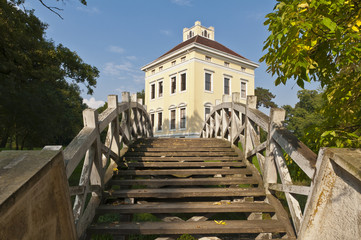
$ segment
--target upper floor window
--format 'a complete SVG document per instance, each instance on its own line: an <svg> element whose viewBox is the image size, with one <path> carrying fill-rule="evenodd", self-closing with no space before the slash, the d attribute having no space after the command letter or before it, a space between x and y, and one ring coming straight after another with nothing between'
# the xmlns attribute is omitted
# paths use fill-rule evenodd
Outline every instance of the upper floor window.
<svg viewBox="0 0 361 240"><path fill-rule="evenodd" d="M246 68L245 67L241 67L241 71L244 72L246 71Z"/></svg>
<svg viewBox="0 0 361 240"><path fill-rule="evenodd" d="M211 61L211 57L207 56L205 56L205 60L207 61Z"/></svg>
<svg viewBox="0 0 361 240"><path fill-rule="evenodd" d="M205 30L202 32L202 36L209 38L209 34L208 34L207 30Z"/></svg>
<svg viewBox="0 0 361 240"><path fill-rule="evenodd" d="M181 62L185 62L186 58L187 57L182 57L181 60Z"/></svg>
<svg viewBox="0 0 361 240"><path fill-rule="evenodd" d="M240 92L241 98L246 98L247 94L247 82L245 81L241 81L241 94Z"/></svg>
<svg viewBox="0 0 361 240"><path fill-rule="evenodd" d="M224 77L224 94L229 95L230 93L230 79L226 77Z"/></svg>
<svg viewBox="0 0 361 240"><path fill-rule="evenodd" d="M163 95L163 81L159 81L161 82L158 82L158 97L162 97Z"/></svg>
<svg viewBox="0 0 361 240"><path fill-rule="evenodd" d="M180 127L181 129L185 129L186 127L186 108L180 108Z"/></svg>
<svg viewBox="0 0 361 240"><path fill-rule="evenodd" d="M175 66L176 62L175 60L170 63L172 64L170 65Z"/></svg>
<svg viewBox="0 0 361 240"><path fill-rule="evenodd" d="M155 70L154 68L151 72L151 74L155 74Z"/></svg>
<svg viewBox="0 0 361 240"><path fill-rule="evenodd" d="M181 79L181 86L180 91L185 91L186 89L186 73L183 73L180 75Z"/></svg>
<svg viewBox="0 0 361 240"><path fill-rule="evenodd" d="M177 93L176 92L176 76L172 76L174 77L171 77L171 94Z"/></svg>
<svg viewBox="0 0 361 240"><path fill-rule="evenodd" d="M189 31L188 38L188 39L193 37L194 35L192 31Z"/></svg>
<svg viewBox="0 0 361 240"><path fill-rule="evenodd" d="M207 72L205 74L205 90L208 91L212 91L212 74Z"/></svg>
<svg viewBox="0 0 361 240"><path fill-rule="evenodd" d="M224 66L227 67L229 67L229 62L224 62Z"/></svg>
<svg viewBox="0 0 361 240"><path fill-rule="evenodd" d="M162 71L163 70L163 66L160 66L159 69L159 71Z"/></svg>
<svg viewBox="0 0 361 240"><path fill-rule="evenodd" d="M150 94L151 98L151 99L155 99L155 83L151 84L151 90L150 88L151 92Z"/></svg>

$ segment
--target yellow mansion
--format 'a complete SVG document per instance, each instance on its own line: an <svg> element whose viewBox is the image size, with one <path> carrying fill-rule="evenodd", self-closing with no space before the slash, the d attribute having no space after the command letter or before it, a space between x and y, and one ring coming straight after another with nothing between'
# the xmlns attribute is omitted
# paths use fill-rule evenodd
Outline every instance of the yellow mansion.
<svg viewBox="0 0 361 240"><path fill-rule="evenodd" d="M254 71L259 65L238 54L214 40L214 27L205 28L198 20L192 28L183 28L183 42L142 68L145 73L145 101L154 129L154 135L160 137L198 137L206 115L211 111L212 106L222 99L226 100L228 95L230 100L232 92L240 92L241 101L246 101L246 95L254 95Z"/></svg>

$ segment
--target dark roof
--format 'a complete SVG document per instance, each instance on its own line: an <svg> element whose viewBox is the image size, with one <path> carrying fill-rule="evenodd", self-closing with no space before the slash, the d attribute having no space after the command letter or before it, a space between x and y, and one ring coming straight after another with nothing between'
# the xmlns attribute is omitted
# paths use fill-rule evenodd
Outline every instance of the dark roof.
<svg viewBox="0 0 361 240"><path fill-rule="evenodd" d="M155 61L163 57L164 56L176 51L188 45L193 43L197 43L214 49L233 55L249 61L248 59L242 56L228 48L221 44L213 40L197 35L196 36L181 43L176 46L172 49L161 56L157 59Z"/></svg>

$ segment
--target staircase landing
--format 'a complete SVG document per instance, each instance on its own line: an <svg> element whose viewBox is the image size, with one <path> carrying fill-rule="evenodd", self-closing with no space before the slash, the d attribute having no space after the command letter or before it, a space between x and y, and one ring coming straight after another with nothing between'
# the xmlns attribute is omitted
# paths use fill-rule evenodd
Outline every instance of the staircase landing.
<svg viewBox="0 0 361 240"><path fill-rule="evenodd" d="M188 234L197 239L204 237L216 237L222 239L295 239L295 235L287 214L277 199L265 193L261 177L255 167L244 160L229 142L218 139L182 139L178 138L162 139L138 139L129 149L123 158L122 166L119 166L103 195L102 204L97 208L95 217L92 224L87 228L87 237L102 234L109 234L118 239L131 235L133 239L176 239L183 234Z"/></svg>

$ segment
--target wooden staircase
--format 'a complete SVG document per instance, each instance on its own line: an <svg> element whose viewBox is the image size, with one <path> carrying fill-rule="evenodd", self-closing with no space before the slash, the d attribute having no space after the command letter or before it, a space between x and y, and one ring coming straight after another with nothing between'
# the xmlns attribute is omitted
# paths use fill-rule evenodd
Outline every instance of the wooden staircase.
<svg viewBox="0 0 361 240"><path fill-rule="evenodd" d="M266 194L263 185L262 179L255 167L244 160L239 150L226 141L218 139L182 139L178 138L164 139L138 139L123 157L122 165L118 168L103 194L102 204L97 208L95 217L92 224L87 228L87 238L97 235L108 234L113 235L114 239L123 239L131 234L131 239L176 239L184 234L188 234L197 239L208 239L206 237L215 237L211 239L295 239L295 235L287 214L278 200L271 195ZM146 237L142 235L152 235Z"/></svg>

